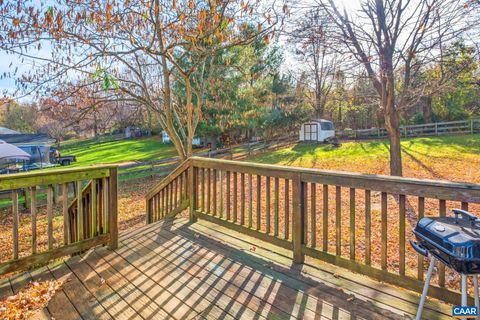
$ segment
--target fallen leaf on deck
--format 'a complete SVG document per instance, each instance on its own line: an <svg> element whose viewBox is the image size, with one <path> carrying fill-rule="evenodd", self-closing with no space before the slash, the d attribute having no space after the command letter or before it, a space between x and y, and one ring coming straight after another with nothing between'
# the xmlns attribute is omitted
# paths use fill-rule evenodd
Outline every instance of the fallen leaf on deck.
<svg viewBox="0 0 480 320"><path fill-rule="evenodd" d="M49 281L29 283L15 295L7 297L1 300L0 301L0 319L27 319L37 311L45 308L52 297L54 296L55 292L61 289L63 282L55 280L49 280Z"/></svg>

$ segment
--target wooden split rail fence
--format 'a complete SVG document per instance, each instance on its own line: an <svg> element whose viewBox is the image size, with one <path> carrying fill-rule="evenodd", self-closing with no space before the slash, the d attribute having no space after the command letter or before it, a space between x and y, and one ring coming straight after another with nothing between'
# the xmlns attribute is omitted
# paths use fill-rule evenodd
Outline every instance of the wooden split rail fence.
<svg viewBox="0 0 480 320"><path fill-rule="evenodd" d="M101 244L108 244L115 249L117 245L117 168L113 166L98 166L94 167L66 169L50 171L23 173L0 176L0 191L9 191L11 195L10 211L12 218L12 254L11 259L0 263L0 274L6 273L45 263L56 258L77 253ZM46 231L47 235L45 243L39 243L40 232L37 228L39 224L39 195L36 191L41 188L46 190ZM20 190L28 195L24 200L30 202L28 208L28 215L30 219L30 226L20 225L22 213L19 207L19 200ZM58 209L54 202L54 188L61 189L61 199ZM29 239L27 248L24 239Z"/></svg>
<svg viewBox="0 0 480 320"><path fill-rule="evenodd" d="M414 125L401 126L400 129L401 136L406 138L410 137L433 136L455 134L469 134L480 133L480 118L475 119L433 123ZM339 138L350 139L364 139L387 138L388 134L385 128L370 128L372 129L344 130L340 130L335 133Z"/></svg>
<svg viewBox="0 0 480 320"><path fill-rule="evenodd" d="M451 208L458 207L477 211L480 207L480 185L449 182L320 170L193 157L182 164L147 195L147 224L175 215L188 207L192 222L199 218L207 220L293 251L294 262L303 263L306 257L313 257L376 279L421 292L426 264L422 256L418 256L407 243L413 236L411 230L418 219L424 216L446 216ZM429 293L434 297L455 303L459 301L456 274L440 265Z"/></svg>

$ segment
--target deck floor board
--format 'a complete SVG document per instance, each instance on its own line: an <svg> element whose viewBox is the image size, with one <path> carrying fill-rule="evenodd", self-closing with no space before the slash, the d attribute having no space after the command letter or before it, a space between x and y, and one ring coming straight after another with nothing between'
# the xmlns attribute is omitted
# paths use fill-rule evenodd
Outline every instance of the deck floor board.
<svg viewBox="0 0 480 320"><path fill-rule="evenodd" d="M56 278L65 281L62 290L56 293L47 307L36 314L36 319L267 319L408 319L413 317L418 299L416 294L366 278L318 261L309 260L303 265L292 264L292 255L289 251L204 221L191 224L185 219L180 218L154 223L128 233L120 234L118 249L112 251L104 247L98 247L81 255L15 276L0 283L0 293L5 296L15 293L30 280L39 281ZM425 319L448 319L448 305L433 301L428 301L424 315Z"/></svg>
<svg viewBox="0 0 480 320"><path fill-rule="evenodd" d="M253 270L262 277L270 279L275 282L281 282L280 290L275 290L273 295L271 290L267 289L270 298L274 297L272 304L283 306L291 316L301 318L309 318L312 312L318 314L323 314L328 310L336 310L335 313L341 318L345 315L348 319L352 316L369 319L374 318L399 318L385 309L376 308L369 303L365 304L353 304L348 300L352 297L341 290L337 287L330 287L326 286L321 282L311 282L307 279L303 277L299 277L299 269L293 264L286 274L278 272L278 268L267 260L254 258L251 249L247 252L235 250L230 252L217 242L209 243L209 238L197 235L194 236L194 243L202 244L207 248L215 247L215 252L220 252L231 261L242 261L241 266L245 269ZM170 236L174 242L175 233L182 233L184 232L176 228ZM318 306L318 304L325 304L324 308ZM345 308L350 308L349 312L345 312ZM261 250L256 247L255 253ZM218 234L218 229L214 231ZM303 293L298 296L298 292ZM162 234L166 234L165 230Z"/></svg>
<svg viewBox="0 0 480 320"><path fill-rule="evenodd" d="M198 269L202 271L207 280L206 284L215 281L224 285L223 293L232 298L237 299L241 298L245 301L244 305L250 306L255 310L261 310L270 318L283 318L292 316L296 317L292 310L296 309L304 311L301 318L315 318L316 304L317 299L307 294L305 298L298 301L289 301L291 298L296 296L297 291L284 285L280 291L280 284L274 280L274 277L262 273L247 267L230 259L223 255L215 254L191 242L187 242L183 244L184 248L194 247L195 252L190 250L192 257L201 254L205 255L197 263L184 266L186 272L191 272ZM158 243L152 247L157 250L157 255L163 254L167 256L179 249L174 246L181 246L179 239L172 234L171 240L172 244L166 242L164 246ZM141 237L138 244L152 245L147 241L153 241ZM327 300L331 292L325 292L325 297ZM311 306L306 305L308 300ZM170 245L174 251L169 250ZM214 274L220 271L220 275ZM199 243L201 239L196 239Z"/></svg>

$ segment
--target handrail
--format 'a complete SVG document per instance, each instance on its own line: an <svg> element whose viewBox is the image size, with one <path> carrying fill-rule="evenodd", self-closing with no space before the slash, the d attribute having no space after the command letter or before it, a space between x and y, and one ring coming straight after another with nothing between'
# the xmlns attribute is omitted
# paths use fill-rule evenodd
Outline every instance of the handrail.
<svg viewBox="0 0 480 320"><path fill-rule="evenodd" d="M168 179L163 181L155 191L168 195L172 187L172 179L188 172L188 199L180 209L190 208L190 219L193 223L198 218L207 220L293 251L294 262L303 263L305 256L310 256L371 277L403 287L421 292L424 274L423 257L416 254L407 244L409 239L413 237L411 230L418 219L426 215L447 216L447 209L455 207L466 209L480 210L480 185L476 184L333 171L205 158L192 157ZM439 264L437 275L437 284L432 286L429 292L434 297L454 303L459 299L458 282L445 281L456 276ZM179 213L175 206L158 216L161 218ZM159 202L158 192L149 205L164 208Z"/></svg>
<svg viewBox="0 0 480 320"><path fill-rule="evenodd" d="M148 199L152 197L156 194L162 189L169 183L176 178L180 174L184 172L190 166L189 161L190 160L185 160L176 168L169 174L164 178L155 186L147 193L145 197Z"/></svg>
<svg viewBox="0 0 480 320"><path fill-rule="evenodd" d="M275 165L218 159L214 159L197 157L191 157L194 166L201 166L207 168L215 168L220 166L226 170L256 174L268 174L272 176L292 178L296 174L300 174L310 182L323 182L334 183L343 186L362 188L381 189L393 193L408 193L412 195L420 196L472 202L480 202L480 184L452 182L447 180L440 180L422 179L392 176L371 174L366 174L342 171L325 170L288 166ZM462 193L463 189L467 194Z"/></svg>
<svg viewBox="0 0 480 320"><path fill-rule="evenodd" d="M5 260L7 252L0 255L2 259L0 266L0 274L6 273L45 263L53 259L82 251L99 244L108 244L112 248L116 248L118 235L117 226L117 167L112 165L104 165L32 172L0 176L0 191L10 191L11 195L12 233L12 246L12 258ZM46 235L48 239L45 244L36 241L39 235L37 228L45 219L39 220L39 202L46 197ZM24 201L25 207L29 207L29 216L21 218L30 219L31 225L30 229L20 228L20 200ZM63 220L63 228L54 227L54 221L55 216L60 216ZM92 191L91 185L95 185L95 192ZM26 239L31 239L29 245ZM82 188L85 184L90 187ZM55 206L58 201L61 205Z"/></svg>
<svg viewBox="0 0 480 320"><path fill-rule="evenodd" d="M0 191L28 187L38 182L39 184L62 183L83 179L87 179L105 177L109 174L109 170L116 168L118 167L115 165L101 165L97 166L90 166L71 168L61 169L43 170L10 174L4 175L0 175Z"/></svg>

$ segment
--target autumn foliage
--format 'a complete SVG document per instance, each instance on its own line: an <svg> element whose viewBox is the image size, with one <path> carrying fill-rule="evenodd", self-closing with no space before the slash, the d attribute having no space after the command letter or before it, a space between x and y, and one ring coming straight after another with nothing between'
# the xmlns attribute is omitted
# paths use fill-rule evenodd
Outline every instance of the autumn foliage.
<svg viewBox="0 0 480 320"><path fill-rule="evenodd" d="M30 93L41 94L60 84L70 82L78 86L100 86L103 90L102 98L109 101L117 100L143 106L155 113L161 126L169 135L182 159L191 155L191 143L197 126L202 116L202 108L208 87L207 81L216 66L229 63L228 58L223 61L216 58L222 51L232 47L244 45L260 37L267 42L274 36L275 28L280 19L276 4L269 6L260 1L205 0L201 1L187 0L176 1L146 0L126 0L122 1L60 0L54 5L17 0L0 4L0 48L11 54L17 54L34 62L36 66L20 77L18 86ZM245 33L244 30L254 24L256 32ZM42 48L48 46L51 55L42 55ZM182 87L181 93L173 94L172 89ZM278 7L281 13L287 11L286 5Z"/></svg>

